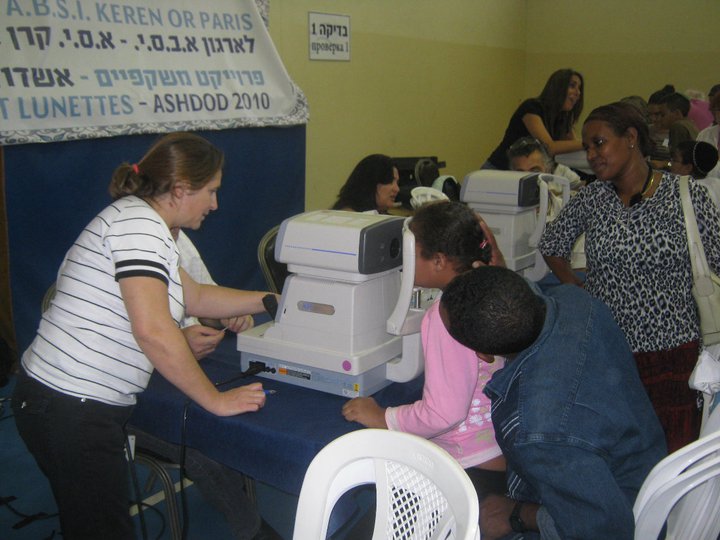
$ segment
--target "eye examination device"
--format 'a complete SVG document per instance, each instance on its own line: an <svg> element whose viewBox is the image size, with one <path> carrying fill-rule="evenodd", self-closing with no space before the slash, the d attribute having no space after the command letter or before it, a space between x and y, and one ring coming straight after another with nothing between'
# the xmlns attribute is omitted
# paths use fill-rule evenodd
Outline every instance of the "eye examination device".
<svg viewBox="0 0 720 540"><path fill-rule="evenodd" d="M560 184L562 191L562 205L566 204L570 196L570 184L568 179L550 174L516 171L488 170L480 170L469 173L465 178L461 190L460 199L481 215L493 232L499 248L505 259L507 267L534 281L541 280L549 270L537 248L541 236L547 222L550 183Z"/></svg>
<svg viewBox="0 0 720 540"><path fill-rule="evenodd" d="M424 365L420 341L420 325L424 310L418 304L419 293L414 288L414 237L401 217L330 210L318 210L288 218L280 225L275 248L275 259L287 264L290 275L286 279L275 320L237 335L237 348L241 353L241 365L244 370L258 363L265 369L260 376L347 397L368 396L393 382L407 382L422 373Z"/></svg>

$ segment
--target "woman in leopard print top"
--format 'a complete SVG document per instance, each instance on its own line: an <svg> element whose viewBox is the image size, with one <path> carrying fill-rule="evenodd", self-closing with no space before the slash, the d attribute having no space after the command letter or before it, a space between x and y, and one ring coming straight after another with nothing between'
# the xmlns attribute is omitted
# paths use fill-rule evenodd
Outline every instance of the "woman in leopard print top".
<svg viewBox="0 0 720 540"><path fill-rule="evenodd" d="M688 379L698 357L699 327L695 303L691 293L692 277L677 176L652 170L647 160L651 144L646 123L630 105L615 103L594 109L583 125L583 142L589 162L598 180L580 191L563 210L555 221L549 223L541 240L540 249L551 269L562 282L580 285L611 308L635 355L641 377L665 430L670 452L688 443L699 435L700 416L697 406L697 394L688 388ZM705 189L691 180L690 189L702 240L710 267L717 273L720 269L720 215ZM587 280L583 285L571 270L568 260L575 237L586 232Z"/></svg>

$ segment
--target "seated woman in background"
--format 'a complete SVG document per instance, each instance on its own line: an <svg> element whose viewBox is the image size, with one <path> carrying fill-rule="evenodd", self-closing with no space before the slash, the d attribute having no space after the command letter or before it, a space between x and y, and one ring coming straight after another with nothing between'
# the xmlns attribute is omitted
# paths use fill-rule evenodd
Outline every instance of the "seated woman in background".
<svg viewBox="0 0 720 540"><path fill-rule="evenodd" d="M551 75L539 96L523 101L512 116L501 142L483 165L482 169L494 169L509 170L507 151L511 144L522 137L532 136L544 144L551 156L583 150L581 142L575 139L573 128L581 113L583 106L584 81L581 74L571 69L561 69Z"/></svg>
<svg viewBox="0 0 720 540"><path fill-rule="evenodd" d="M362 159L355 167L347 180L340 190L337 201L331 209L361 212L374 211L385 215L395 204L395 199L399 191L399 173L391 158L381 154L372 154Z"/></svg>
<svg viewBox="0 0 720 540"><path fill-rule="evenodd" d="M669 84L656 91L649 96L647 104L647 121L649 125L649 132L652 144L650 157L657 168L662 168L662 163L666 163L670 160L669 141L669 130L662 125L661 104L661 100L666 96L675 92L674 86Z"/></svg>
<svg viewBox="0 0 720 540"><path fill-rule="evenodd" d="M715 168L718 162L718 151L716 147L706 142L700 141L683 141L672 151L671 168L671 172L682 175L690 175L696 180L698 184L704 185L708 190L713 200L717 206L720 201L720 178L708 178L709 172Z"/></svg>
<svg viewBox="0 0 720 540"><path fill-rule="evenodd" d="M580 190L545 229L538 248L559 281L578 285L610 307L634 354L640 376L665 432L669 451L674 451L696 439L700 430L701 415L697 405L697 392L689 388L688 379L698 359L700 334L696 305L691 291L693 284L677 175L652 169L647 159L652 147L647 124L635 108L626 103L615 103L594 109L584 122L582 136L588 160L598 180ZM691 179L690 190L708 264L714 272L720 271L720 216L707 191ZM583 285L570 269L569 258L575 239L584 232L586 236L587 278Z"/></svg>

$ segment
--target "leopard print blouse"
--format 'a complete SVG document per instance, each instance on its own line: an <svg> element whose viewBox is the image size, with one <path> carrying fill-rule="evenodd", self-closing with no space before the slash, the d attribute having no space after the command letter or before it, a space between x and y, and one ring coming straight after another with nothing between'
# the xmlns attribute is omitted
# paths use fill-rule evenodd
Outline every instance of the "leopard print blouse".
<svg viewBox="0 0 720 540"><path fill-rule="evenodd" d="M692 277L677 175L665 172L654 195L629 208L623 205L610 182L596 181L579 191L553 222L549 222L539 244L542 255L568 258L575 240L582 232L586 233L587 279L584 287L589 293L605 302L611 309L634 352L666 350L697 339L699 334L696 306L691 293ZM716 274L720 269L720 214L705 188L691 179L690 189L699 229L709 266Z"/></svg>

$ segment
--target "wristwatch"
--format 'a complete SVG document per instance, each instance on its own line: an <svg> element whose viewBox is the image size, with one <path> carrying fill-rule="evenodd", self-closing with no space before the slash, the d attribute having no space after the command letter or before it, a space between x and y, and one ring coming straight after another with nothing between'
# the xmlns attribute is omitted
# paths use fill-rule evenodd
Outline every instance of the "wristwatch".
<svg viewBox="0 0 720 540"><path fill-rule="evenodd" d="M527 531L527 529L524 522L520 516L520 512L524 502L518 501L515 505L509 517L509 520L511 528L514 532L522 533Z"/></svg>

